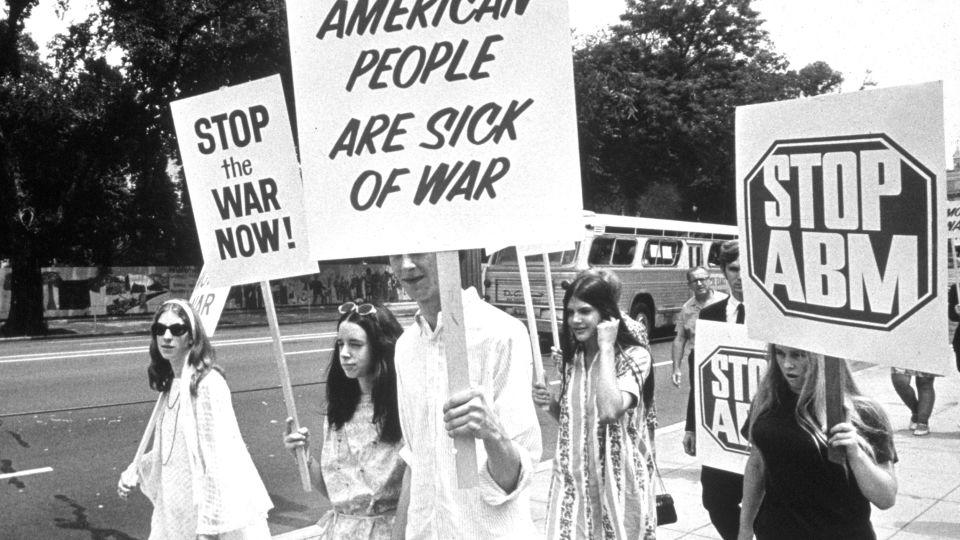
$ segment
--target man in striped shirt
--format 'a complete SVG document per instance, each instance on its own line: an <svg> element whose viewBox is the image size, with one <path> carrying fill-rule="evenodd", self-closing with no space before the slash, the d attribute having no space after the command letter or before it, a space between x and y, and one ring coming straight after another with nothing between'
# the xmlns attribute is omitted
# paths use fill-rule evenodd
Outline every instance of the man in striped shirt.
<svg viewBox="0 0 960 540"><path fill-rule="evenodd" d="M444 329L440 323L440 294L435 253L391 255L391 268L407 294L420 305L415 321L397 341L395 356L399 410L405 445L400 453L408 465L396 525L410 539L469 539L528 538L539 535L533 525L526 491L533 476L533 467L541 455L540 431L530 393L532 358L527 332L522 323L481 300L473 288L463 291L463 313L471 388L446 397L447 372L441 337ZM453 437L466 435L477 439L478 488L458 490Z"/></svg>

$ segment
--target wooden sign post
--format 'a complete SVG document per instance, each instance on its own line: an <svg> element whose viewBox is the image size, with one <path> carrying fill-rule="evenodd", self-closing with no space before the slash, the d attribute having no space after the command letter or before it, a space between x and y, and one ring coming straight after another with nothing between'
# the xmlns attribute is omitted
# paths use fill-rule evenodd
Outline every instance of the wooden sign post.
<svg viewBox="0 0 960 540"><path fill-rule="evenodd" d="M444 329L442 337L447 369L449 395L467 389L470 385L460 277L458 251L443 251L436 253L438 277L441 300L441 323ZM474 438L461 436L454 439L456 454L458 488L463 489L476 487L479 482L477 467L476 443Z"/></svg>
<svg viewBox="0 0 960 540"><path fill-rule="evenodd" d="M552 337L555 349L560 350L561 348L557 319L557 313L552 274L548 252L542 255L543 259L546 290L549 306Z"/></svg>
<svg viewBox="0 0 960 540"><path fill-rule="evenodd" d="M293 429L298 431L300 427L288 370L286 363L271 289L269 281L261 281L260 286L264 300L264 304L271 332L273 351L279 373L281 386L288 417L293 418ZM308 492L312 490L306 456L305 447L299 447L296 452L296 456L303 489Z"/></svg>
<svg viewBox="0 0 960 540"><path fill-rule="evenodd" d="M824 380L820 383L825 385L826 412L828 432L837 424L846 421L843 401L844 371L842 367L844 360L831 356L824 356ZM845 464L845 452L843 448L829 447L828 452L829 461L839 464Z"/></svg>
<svg viewBox="0 0 960 540"><path fill-rule="evenodd" d="M518 261L526 319L531 343L535 383L544 384L544 375L535 314L533 304L528 272L524 254L518 249L517 261Z"/></svg>

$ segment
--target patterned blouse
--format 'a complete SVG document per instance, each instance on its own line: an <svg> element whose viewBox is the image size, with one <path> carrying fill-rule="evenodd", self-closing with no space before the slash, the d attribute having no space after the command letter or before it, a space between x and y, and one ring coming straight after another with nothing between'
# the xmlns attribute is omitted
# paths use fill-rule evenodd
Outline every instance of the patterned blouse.
<svg viewBox="0 0 960 540"><path fill-rule="evenodd" d="M652 480L653 460L641 394L644 379L651 369L651 358L645 347L633 346L622 349L618 346L616 350L616 372L618 388L637 397L636 406L628 410L616 424L602 425L598 420L593 389L594 362L589 371L585 369L583 349L578 350L562 374L563 384L560 397L559 431L547 512L547 539L642 539L655 538L656 516Z"/></svg>
<svg viewBox="0 0 960 540"><path fill-rule="evenodd" d="M324 417L325 433L321 462L322 475L333 508L322 517L318 524L324 531L321 538L352 540L390 539L400 493L405 466L398 453L402 442L388 443L380 441L376 425L372 422L374 409L370 395L363 395L353 418L338 431L327 426Z"/></svg>

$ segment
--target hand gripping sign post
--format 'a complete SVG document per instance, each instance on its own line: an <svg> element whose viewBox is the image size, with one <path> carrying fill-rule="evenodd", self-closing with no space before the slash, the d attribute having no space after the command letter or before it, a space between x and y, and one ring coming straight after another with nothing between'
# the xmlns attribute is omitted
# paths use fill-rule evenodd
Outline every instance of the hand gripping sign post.
<svg viewBox="0 0 960 540"><path fill-rule="evenodd" d="M299 426L268 280L316 272L316 264L310 257L302 200L302 189L280 77L274 76L170 103L205 265L203 287L222 287L260 281L273 338L273 345L288 413L294 420L294 429ZM311 491L305 451L297 453L303 489ZM196 292L191 302L209 302L209 296L200 299Z"/></svg>
<svg viewBox="0 0 960 540"><path fill-rule="evenodd" d="M439 252L438 269L443 274L443 253L492 245L525 244L576 239L582 212L567 7L563 2L496 1L474 2L390 2L289 0L286 4L301 149L305 198L315 210L308 213L310 235L313 258L318 260L432 251ZM443 281L441 297L452 301L460 286L452 277ZM457 466L470 459L460 446L476 442L458 441ZM463 357L447 357L450 368L466 370ZM476 464L471 479L457 475L461 488L476 482ZM463 390L451 375L449 391ZM446 303L441 313L459 318Z"/></svg>
<svg viewBox="0 0 960 540"><path fill-rule="evenodd" d="M694 381L695 410L697 439L697 452L704 465L742 474L749 451L749 444L746 428L749 418L749 406L767 369L766 343L748 339L745 325L699 320L696 329L696 337Z"/></svg>
<svg viewBox="0 0 960 540"><path fill-rule="evenodd" d="M942 83L926 84L741 107L737 108L736 141L738 220L746 254L745 304L750 337L824 354L935 373L947 373L951 352L947 344L945 244L945 188L942 98ZM828 359L826 379L837 386L827 395L838 399L841 382L839 363ZM831 427L843 411L828 405L828 422Z"/></svg>

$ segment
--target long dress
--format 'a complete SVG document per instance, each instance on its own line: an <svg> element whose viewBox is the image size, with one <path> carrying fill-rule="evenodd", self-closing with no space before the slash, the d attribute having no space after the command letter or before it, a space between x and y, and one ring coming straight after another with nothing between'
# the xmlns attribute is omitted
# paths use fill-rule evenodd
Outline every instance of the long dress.
<svg viewBox="0 0 960 540"><path fill-rule="evenodd" d="M387 443L379 441L376 425L372 422L374 409L369 395L363 395L352 419L339 430L330 429L324 418L325 435L321 459L321 467L325 485L333 507L317 522L323 531L321 538L352 540L389 539L391 535L405 468L399 453L401 442Z"/></svg>
<svg viewBox="0 0 960 540"><path fill-rule="evenodd" d="M618 387L638 396L637 406L628 410L616 424L599 424L595 403L591 375L585 367L583 349L578 350L562 374L563 384L560 397L559 431L547 512L547 539L640 539L655 538L656 519L655 500L651 478L653 459L640 391L644 376L651 369L650 354L641 347L634 346L623 349L618 346L616 350L616 372Z"/></svg>
<svg viewBox="0 0 960 540"><path fill-rule="evenodd" d="M174 381L154 430L153 449L142 457L146 467L141 467L142 490L154 504L149 540L194 540L198 534L218 535L223 540L270 539L266 518L272 503L241 437L232 405L229 388L219 371L211 370L201 382L196 397L190 396L189 386L193 368L187 364L180 379Z"/></svg>

